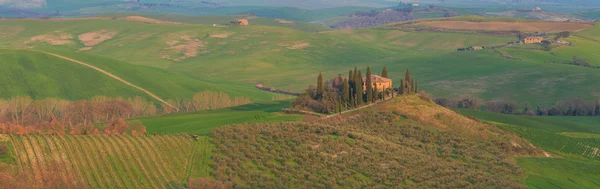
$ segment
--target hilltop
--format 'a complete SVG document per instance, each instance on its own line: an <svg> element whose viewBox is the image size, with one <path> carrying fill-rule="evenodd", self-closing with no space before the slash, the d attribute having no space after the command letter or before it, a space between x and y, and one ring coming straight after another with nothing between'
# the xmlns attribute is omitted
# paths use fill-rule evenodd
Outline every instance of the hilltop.
<svg viewBox="0 0 600 189"><path fill-rule="evenodd" d="M469 119L433 103L425 101L414 95L398 97L379 105L342 116L311 122L295 122L268 124L252 124L228 126L216 129L210 135L214 137L215 149L213 172L214 178L228 185L251 187L313 187L320 188L355 187L462 188L466 187L485 188L489 187L512 188L522 188L519 178L523 176L521 170L514 162L514 156L537 156L543 153L524 140L511 133L492 126Z"/></svg>

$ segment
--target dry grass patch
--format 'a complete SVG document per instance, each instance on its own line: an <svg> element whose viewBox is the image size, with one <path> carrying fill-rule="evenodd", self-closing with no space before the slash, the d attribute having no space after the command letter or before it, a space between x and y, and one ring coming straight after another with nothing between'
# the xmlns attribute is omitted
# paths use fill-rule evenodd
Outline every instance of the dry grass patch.
<svg viewBox="0 0 600 189"><path fill-rule="evenodd" d="M100 30L98 31L90 32L79 35L78 38L84 45L88 47L95 46L101 43L114 37L117 33L116 31L106 30Z"/></svg>
<svg viewBox="0 0 600 189"><path fill-rule="evenodd" d="M286 47L286 48L294 50L303 49L310 46L310 43L304 42L295 42L297 43L289 44L279 44L279 46Z"/></svg>
<svg viewBox="0 0 600 189"><path fill-rule="evenodd" d="M481 22L459 21L432 21L428 22L420 22L415 25L419 25L439 28L454 29L482 30L505 31L515 30L533 32L556 32L567 31L576 32L581 31L585 29L593 27L593 25L588 23L574 22L499 22L495 21L491 22Z"/></svg>
<svg viewBox="0 0 600 189"><path fill-rule="evenodd" d="M293 24L296 22L287 20L279 19L275 19L276 22L284 24Z"/></svg>
<svg viewBox="0 0 600 189"><path fill-rule="evenodd" d="M35 36L26 41L25 44L28 44L36 42L43 42L52 45L62 45L74 43L72 42L73 35L65 33L56 33L54 34L46 34Z"/></svg>
<svg viewBox="0 0 600 189"><path fill-rule="evenodd" d="M161 58L170 59L170 60L179 61L198 56L201 53L206 53L208 52L206 48L206 42L200 40L196 38L193 38L187 35L181 35L180 39L167 41L165 43L169 46L164 50L166 51L161 54Z"/></svg>
<svg viewBox="0 0 600 189"><path fill-rule="evenodd" d="M88 51L92 49L92 47L85 47L78 49L78 51Z"/></svg>
<svg viewBox="0 0 600 189"><path fill-rule="evenodd" d="M155 19L153 19L149 18L140 16L128 16L126 17L117 19L120 20L124 20L128 21L141 22L153 24L183 24L179 22L164 21Z"/></svg>
<svg viewBox="0 0 600 189"><path fill-rule="evenodd" d="M224 33L214 34L210 34L210 37L213 38L218 38L222 39L227 38L232 35L236 33L230 32L226 32Z"/></svg>

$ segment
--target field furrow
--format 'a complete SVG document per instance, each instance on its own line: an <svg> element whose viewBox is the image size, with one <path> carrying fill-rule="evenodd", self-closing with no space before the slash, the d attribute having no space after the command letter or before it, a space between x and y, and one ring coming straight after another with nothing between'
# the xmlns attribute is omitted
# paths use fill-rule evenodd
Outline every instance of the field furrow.
<svg viewBox="0 0 600 189"><path fill-rule="evenodd" d="M86 136L87 140L97 149L100 154L105 167L113 177L115 183L118 184L119 188L134 188L132 182L136 180L127 176L126 172L122 169L122 165L118 164L114 157L116 153L112 153L112 148L108 147L105 143L99 140L98 138L103 136Z"/></svg>
<svg viewBox="0 0 600 189"><path fill-rule="evenodd" d="M85 183L82 185L89 185L89 183L86 183L86 179L83 177L83 173L82 175L79 168L78 170L75 164L78 162L72 160L71 158L71 154L67 153L67 151L58 139L60 138L46 135L44 135L44 138L48 140L48 143L52 143L53 144L56 151L53 153L57 153L61 158L64 165L63 165L67 171L67 175L69 178L76 179L72 182L77 185L81 185L78 183Z"/></svg>
<svg viewBox="0 0 600 189"><path fill-rule="evenodd" d="M89 149L93 147L88 145L90 144L83 144L85 143L81 137L82 136L72 136L71 138L74 144L74 148L78 150L76 153L82 154L83 158L85 158L83 161L87 163L88 168L84 169L84 171L88 171L93 173L97 182L99 188L111 188L109 178L105 177L103 173L105 173L104 171L100 170L100 169L97 164L93 157L95 154Z"/></svg>
<svg viewBox="0 0 600 189"><path fill-rule="evenodd" d="M81 178L85 178L85 183L92 188L100 188L99 180L94 173L90 169L88 163L83 154L80 154L77 147L73 143L74 140L72 136L58 136L57 140L65 150L70 157L73 163L74 167L78 172L73 174L79 174Z"/></svg>
<svg viewBox="0 0 600 189"><path fill-rule="evenodd" d="M26 152L31 166L33 171L33 173L36 183L40 184L43 183L43 176L42 172L41 167L39 164L38 158L37 158L31 143L30 142L27 138L27 136L21 136L19 137L23 143Z"/></svg>
<svg viewBox="0 0 600 189"><path fill-rule="evenodd" d="M185 171L178 171L183 169L186 167L185 162L185 160L186 156L182 153L178 152L182 149L174 147L176 148L174 148L172 144L167 144L166 137L154 136L152 136L148 142L153 142L163 154L171 154L173 155L160 156L164 158L162 161L165 162L173 162L168 164L169 165L170 165L169 169L173 171L174 171L174 175L178 178L179 178L178 182L184 182L186 181L182 179L185 177Z"/></svg>
<svg viewBox="0 0 600 189"><path fill-rule="evenodd" d="M90 136L78 136L89 148L87 148L87 152L91 154L93 158L93 163L98 167L107 183L109 188L124 188L120 180L115 174L119 174L115 171L117 170L112 170L112 166L108 163L109 159L106 156L105 149L102 149L101 147L94 144Z"/></svg>
<svg viewBox="0 0 600 189"><path fill-rule="evenodd" d="M30 163L26 153L25 148L20 138L16 136L11 136L11 141L15 150L17 160L20 165L20 167L19 165L20 171L33 171L31 168L31 163Z"/></svg>
<svg viewBox="0 0 600 189"><path fill-rule="evenodd" d="M116 137L109 137L105 136L100 138L103 143L107 144L109 148L113 149L119 163L128 174L136 189L137 188L151 188L148 183L149 179L145 176L146 174L140 170L135 166L136 164L134 158L132 158L130 154L124 152L123 148L127 146L117 145L112 139Z"/></svg>
<svg viewBox="0 0 600 189"><path fill-rule="evenodd" d="M50 166L52 169L52 171L58 171L50 174L58 174L64 183L70 182L72 181L68 181L67 174L69 172L66 168L65 164L63 160L60 156L59 153L55 153L56 151L54 144L49 142L44 136L40 135L36 135L34 138L42 149L43 153L44 158L45 156L47 166Z"/></svg>
<svg viewBox="0 0 600 189"><path fill-rule="evenodd" d="M118 136L119 140L117 141L122 141L126 143L128 147L128 151L133 153L137 160L139 165L140 164L142 169L150 178L155 180L158 184L157 188L167 188L166 183L170 182L167 179L167 178L159 167L149 158L150 154L146 151L130 136Z"/></svg>
<svg viewBox="0 0 600 189"><path fill-rule="evenodd" d="M150 138L148 137L135 137L141 142L148 147L151 152L151 153L156 154L156 162L160 165L158 166L163 167L163 168L166 174L170 176L171 181L179 181L176 169L176 167L173 167L172 162L173 162L177 161L172 157L177 156L177 154L173 154L168 150L173 150L171 149L164 149L160 147L162 146L157 145L158 141L154 140L150 140ZM165 163L169 161L169 164Z"/></svg>
<svg viewBox="0 0 600 189"><path fill-rule="evenodd" d="M168 183L178 180L174 178L174 175L166 173L167 167L162 164L157 158L157 153L153 150L151 148L148 144L144 143L142 137L138 137L126 136L126 138L131 139L133 143L137 145L141 151L145 151L143 152L148 155L145 157L149 157L151 162L155 165L158 172L159 174L160 172L161 177L165 179L167 184ZM168 185L169 188L173 188L172 186Z"/></svg>

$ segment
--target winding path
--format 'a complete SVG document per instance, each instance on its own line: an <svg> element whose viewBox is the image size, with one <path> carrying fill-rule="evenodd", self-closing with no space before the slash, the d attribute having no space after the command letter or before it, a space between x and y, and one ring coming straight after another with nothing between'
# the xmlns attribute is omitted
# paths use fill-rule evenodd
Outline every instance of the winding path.
<svg viewBox="0 0 600 189"><path fill-rule="evenodd" d="M145 89L131 83L107 71L101 69L92 65L73 59L60 55L48 52L36 50L28 49L22 49L25 50L35 52L43 53L49 55L62 59L76 63L91 68L104 74L123 83L139 90L145 93L155 99L168 106L177 110L179 109L170 104L156 95Z"/></svg>

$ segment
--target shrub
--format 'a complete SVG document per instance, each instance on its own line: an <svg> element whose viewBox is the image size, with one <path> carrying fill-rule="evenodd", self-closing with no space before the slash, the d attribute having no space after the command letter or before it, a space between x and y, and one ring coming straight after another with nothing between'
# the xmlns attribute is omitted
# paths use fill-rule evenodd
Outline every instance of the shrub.
<svg viewBox="0 0 600 189"><path fill-rule="evenodd" d="M432 101L430 97L427 95L425 91L421 91L419 94L419 97L424 100L428 101Z"/></svg>

